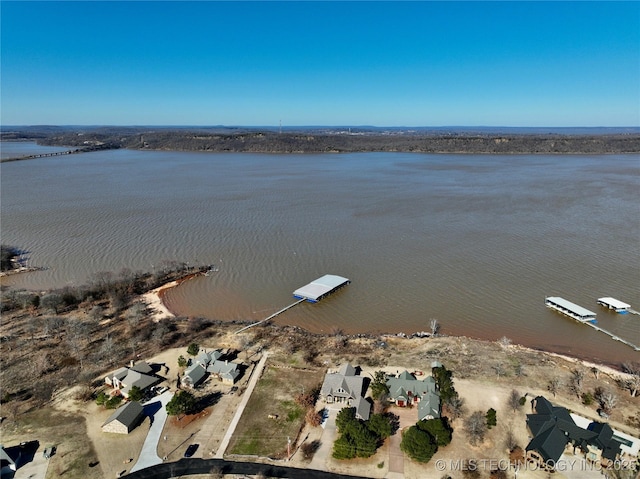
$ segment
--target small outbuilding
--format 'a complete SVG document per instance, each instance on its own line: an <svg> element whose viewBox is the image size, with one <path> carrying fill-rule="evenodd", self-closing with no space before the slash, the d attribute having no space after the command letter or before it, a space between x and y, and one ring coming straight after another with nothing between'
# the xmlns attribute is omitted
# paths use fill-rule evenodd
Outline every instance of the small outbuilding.
<svg viewBox="0 0 640 479"><path fill-rule="evenodd" d="M117 409L107 420L102 426L102 431L106 432L122 434L127 434L129 433L142 422L145 416L143 407L138 401L131 401Z"/></svg>

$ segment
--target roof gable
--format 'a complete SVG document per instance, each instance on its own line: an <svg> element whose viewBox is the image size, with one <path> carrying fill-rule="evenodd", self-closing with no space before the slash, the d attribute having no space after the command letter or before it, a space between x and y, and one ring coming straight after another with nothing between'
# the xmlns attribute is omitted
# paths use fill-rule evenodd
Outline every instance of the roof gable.
<svg viewBox="0 0 640 479"><path fill-rule="evenodd" d="M140 403L136 401L131 401L117 409L107 420L103 425L104 426L114 421L117 421L129 428L133 426L143 413L144 409Z"/></svg>
<svg viewBox="0 0 640 479"><path fill-rule="evenodd" d="M541 455L545 462L550 461L557 462L564 451L566 445L569 440L561 430L554 426L551 426L533 438L527 446L525 450L536 450Z"/></svg>

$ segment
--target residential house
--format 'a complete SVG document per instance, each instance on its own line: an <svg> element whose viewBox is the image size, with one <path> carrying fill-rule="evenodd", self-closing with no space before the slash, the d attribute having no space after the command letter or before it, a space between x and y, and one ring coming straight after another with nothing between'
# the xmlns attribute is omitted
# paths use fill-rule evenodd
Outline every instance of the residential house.
<svg viewBox="0 0 640 479"><path fill-rule="evenodd" d="M181 383L188 387L195 387L201 383L210 374L217 378L225 384L234 385L240 374L239 364L224 360L219 360L224 355L218 349L210 352L202 351L198 354L189 367L185 371Z"/></svg>
<svg viewBox="0 0 640 479"><path fill-rule="evenodd" d="M107 432L123 434L127 434L130 432L141 423L145 416L143 407L139 402L133 401L127 403L116 410L107 420L102 426L102 431Z"/></svg>
<svg viewBox="0 0 640 479"><path fill-rule="evenodd" d="M195 362L184 371L181 380L181 384L185 386L190 388L194 388L198 386L206 379L207 375L206 369L199 363Z"/></svg>
<svg viewBox="0 0 640 479"><path fill-rule="evenodd" d="M142 392L162 381L160 378L141 373L137 371L130 369L126 376L122 379L121 384L120 393L126 398L128 398L131 387L137 386Z"/></svg>
<svg viewBox="0 0 640 479"><path fill-rule="evenodd" d="M150 375L154 370L146 362L141 362L133 365L129 368L123 367L110 374L105 377L105 383L117 390L127 399L130 390L133 386L137 386L143 392L152 386L162 381L162 379L158 377Z"/></svg>
<svg viewBox="0 0 640 479"><path fill-rule="evenodd" d="M533 437L526 448L526 456L529 461L537 464L543 469L550 472L554 471L556 463L565 452L571 454L582 453L589 461L606 466L614 461L620 452L620 442L613 437L613 432L608 424L593 422L585 429L577 425L566 408L554 405L542 396L538 396L531 402L535 413L527 415L527 425Z"/></svg>
<svg viewBox="0 0 640 479"><path fill-rule="evenodd" d="M127 367L122 367L117 370L109 375L105 377L105 383L112 387L116 389L120 389L120 381L128 374L129 370Z"/></svg>
<svg viewBox="0 0 640 479"><path fill-rule="evenodd" d="M389 388L389 400L397 405L401 407L413 406L418 405L418 420L440 418L440 398L436 390L435 380L432 376L428 376L424 379L418 380L415 375L405 370L397 376L389 378L386 383Z"/></svg>
<svg viewBox="0 0 640 479"><path fill-rule="evenodd" d="M371 405L364 397L368 385L365 383L365 378L357 374L357 369L347 363L340 367L337 372L327 373L323 382L320 392L320 396L326 403L331 404L336 403L356 408L356 417L363 420L369 420Z"/></svg>
<svg viewBox="0 0 640 479"><path fill-rule="evenodd" d="M240 374L239 365L233 362L216 360L207 367L207 371L216 377L225 384L231 385L235 384L236 381Z"/></svg>

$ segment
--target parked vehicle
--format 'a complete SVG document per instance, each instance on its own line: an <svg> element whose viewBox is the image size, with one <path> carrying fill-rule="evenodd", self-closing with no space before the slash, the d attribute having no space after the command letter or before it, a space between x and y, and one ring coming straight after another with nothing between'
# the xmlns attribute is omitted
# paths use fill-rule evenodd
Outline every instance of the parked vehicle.
<svg viewBox="0 0 640 479"><path fill-rule="evenodd" d="M199 446L199 444L192 444L190 445L189 445L184 454L185 459L186 458L189 458L193 456L193 455L197 450Z"/></svg>

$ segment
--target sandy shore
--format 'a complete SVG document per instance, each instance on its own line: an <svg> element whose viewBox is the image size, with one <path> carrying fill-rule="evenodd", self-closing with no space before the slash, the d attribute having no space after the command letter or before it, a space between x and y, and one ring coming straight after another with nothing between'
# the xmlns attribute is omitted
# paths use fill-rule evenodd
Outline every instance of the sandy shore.
<svg viewBox="0 0 640 479"><path fill-rule="evenodd" d="M142 295L141 300L146 303L148 307L152 312L151 317L154 322L157 322L165 318L172 318L176 316L167 308L162 299L166 290L170 289L178 285L181 281L177 280L165 284Z"/></svg>

